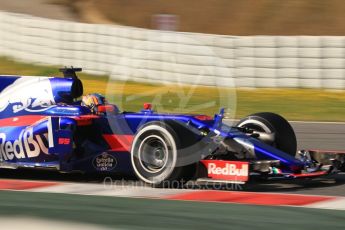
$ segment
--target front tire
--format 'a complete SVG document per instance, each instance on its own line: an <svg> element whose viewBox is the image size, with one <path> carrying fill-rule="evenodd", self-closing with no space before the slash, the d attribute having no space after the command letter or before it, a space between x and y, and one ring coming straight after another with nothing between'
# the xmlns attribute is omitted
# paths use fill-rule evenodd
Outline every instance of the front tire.
<svg viewBox="0 0 345 230"><path fill-rule="evenodd" d="M256 113L248 116L240 121L236 126L244 128L242 127L248 128L255 131L264 132L268 134L274 133L275 137L273 143L268 143L280 150L292 156L295 156L297 151L297 141L295 133L293 129L287 120L281 116L277 114L268 112L263 112L261 113Z"/></svg>

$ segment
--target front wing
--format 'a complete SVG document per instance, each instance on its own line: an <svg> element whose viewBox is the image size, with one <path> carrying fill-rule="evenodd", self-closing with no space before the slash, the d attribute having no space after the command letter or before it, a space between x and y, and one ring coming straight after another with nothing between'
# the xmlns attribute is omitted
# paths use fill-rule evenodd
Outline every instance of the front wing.
<svg viewBox="0 0 345 230"><path fill-rule="evenodd" d="M207 160L201 160L199 164L197 175L197 180L202 181L229 183L240 183L242 184L254 179L281 180L287 179L316 178L336 173L345 169L345 152L335 151L320 151L310 150L308 152L315 163L318 159L318 166L312 170L307 168L297 172L285 172L280 169L279 165L279 161L274 160L246 161Z"/></svg>

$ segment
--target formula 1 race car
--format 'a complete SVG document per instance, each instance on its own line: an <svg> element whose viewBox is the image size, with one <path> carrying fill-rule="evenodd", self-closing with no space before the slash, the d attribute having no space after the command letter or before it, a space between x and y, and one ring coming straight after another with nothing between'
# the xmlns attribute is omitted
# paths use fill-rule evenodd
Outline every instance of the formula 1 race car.
<svg viewBox="0 0 345 230"><path fill-rule="evenodd" d="M27 168L54 169L62 172L111 173L136 175L139 179L155 187L169 185L174 182L183 183L191 179L202 181L233 183L244 183L255 178L266 179L312 178L322 176L344 168L344 157L328 158L326 165L314 159L313 152L305 151L297 152L296 137L290 124L282 117L273 113L257 113L242 119L234 128L223 123L224 109L213 117L204 115L164 114L153 112L151 104L146 103L140 112L120 112L116 105L108 104L104 97L98 94L88 95L79 100L83 93L82 81L75 74L82 69L71 68L61 69L65 77L36 77L0 76L0 168Z"/></svg>

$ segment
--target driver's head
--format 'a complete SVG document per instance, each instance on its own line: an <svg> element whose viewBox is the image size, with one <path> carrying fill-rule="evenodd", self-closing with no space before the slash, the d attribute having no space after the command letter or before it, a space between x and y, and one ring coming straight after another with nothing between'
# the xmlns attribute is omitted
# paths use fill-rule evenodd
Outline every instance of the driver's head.
<svg viewBox="0 0 345 230"><path fill-rule="evenodd" d="M81 105L84 106L88 107L93 113L97 113L97 107L100 105L104 105L106 104L106 100L104 96L100 94L96 93L92 94L89 94L82 97L82 100Z"/></svg>

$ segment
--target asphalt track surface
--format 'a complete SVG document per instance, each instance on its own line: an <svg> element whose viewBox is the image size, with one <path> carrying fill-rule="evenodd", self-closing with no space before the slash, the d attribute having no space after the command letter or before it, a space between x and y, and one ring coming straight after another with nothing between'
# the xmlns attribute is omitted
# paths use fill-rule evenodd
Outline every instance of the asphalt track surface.
<svg viewBox="0 0 345 230"><path fill-rule="evenodd" d="M325 122L291 122L292 125L296 133L297 138L298 142L298 149L313 149L332 150L336 150L345 151L345 123L341 123L333 122L335 123Z"/></svg>
<svg viewBox="0 0 345 230"><path fill-rule="evenodd" d="M345 196L345 173L343 174L333 175L324 179L310 180L302 180L282 182L266 182L249 184L243 187L243 191L253 191L289 193L341 196ZM345 123L301 122L291 122L291 123L295 130L299 143L299 149L313 149L336 150L345 150ZM102 183L104 178L103 176L93 176L77 174L63 174L47 171L41 171L21 170L17 171L9 170L0 170L0 178L25 179L36 180L63 181L83 183ZM117 180L122 180L122 177L113 177ZM136 178L124 178L127 180L133 180Z"/></svg>

